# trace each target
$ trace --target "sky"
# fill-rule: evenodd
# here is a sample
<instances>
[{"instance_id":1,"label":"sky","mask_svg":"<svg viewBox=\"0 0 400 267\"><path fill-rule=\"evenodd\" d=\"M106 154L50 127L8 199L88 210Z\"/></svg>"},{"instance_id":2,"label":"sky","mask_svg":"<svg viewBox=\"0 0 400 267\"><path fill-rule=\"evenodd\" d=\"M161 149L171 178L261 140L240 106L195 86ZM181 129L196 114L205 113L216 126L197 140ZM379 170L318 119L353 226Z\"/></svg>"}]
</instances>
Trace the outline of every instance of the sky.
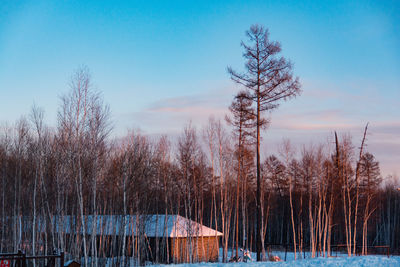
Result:
<instances>
[{"instance_id":1,"label":"sky","mask_svg":"<svg viewBox=\"0 0 400 267\"><path fill-rule=\"evenodd\" d=\"M246 40L245 32L253 24L259 24L269 29L271 40L279 41L282 46L282 55L293 62L295 74L302 83L302 94L297 98L284 103L270 114L271 124L263 134L263 150L266 154L275 153L283 138L288 138L299 148L333 141L333 132L352 135L355 149L359 147L365 125L369 123L367 149L380 161L382 175L400 172L400 1L394 1L144 1L21 1L3 0L0 4L0 124L12 124L22 116L29 114L33 104L45 109L47 124L56 126L60 97L69 91L69 79L76 69L83 65L89 67L95 89L101 93L112 112L113 136L123 136L128 129L139 129L149 135L165 134L178 135L189 121L200 130L210 116L222 119L228 112L228 107L240 88L231 81L226 71L227 65L239 71L244 69L243 51L240 42Z\"/></svg>"}]
</instances>

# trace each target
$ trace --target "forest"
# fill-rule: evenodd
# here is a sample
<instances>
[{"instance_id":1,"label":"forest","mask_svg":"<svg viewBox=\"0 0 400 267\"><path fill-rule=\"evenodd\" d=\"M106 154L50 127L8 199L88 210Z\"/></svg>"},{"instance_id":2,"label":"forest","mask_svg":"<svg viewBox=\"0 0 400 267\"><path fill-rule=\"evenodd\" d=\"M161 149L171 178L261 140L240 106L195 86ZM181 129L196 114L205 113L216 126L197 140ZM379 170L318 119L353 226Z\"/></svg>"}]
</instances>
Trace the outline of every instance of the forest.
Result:
<instances>
[{"instance_id":1,"label":"forest","mask_svg":"<svg viewBox=\"0 0 400 267\"><path fill-rule=\"evenodd\" d=\"M115 215L177 214L222 232L221 244L223 262L229 261L228 250L238 251L241 247L255 252L258 242L262 259L266 259L266 247L271 244L288 246L301 257L303 251L311 252L312 257L329 256L334 245L345 244L346 253L350 256L360 253L366 255L370 246L389 245L392 254L400 254L400 192L396 188L399 178L394 175L382 177L378 160L367 149L368 124L362 137L333 131L327 142L295 146L289 140L283 139L276 154L261 150L260 141L268 142L268 128L263 141L260 133L271 121L263 112L277 108L279 102L300 94L300 86L297 78L292 77L290 62L279 58L271 62L271 57L280 52L279 44L266 40L268 32L254 26L249 32L251 45L244 45L247 72L243 74L227 69L233 81L241 84L246 88L235 96L225 119L210 118L206 126L196 127L188 121L178 136L149 136L138 130L131 130L123 137L114 138L110 110L100 92L94 89L90 72L87 67L81 67L72 73L68 90L60 98L56 126L46 125L43 108L33 106L30 113L10 125L3 124L0 131L0 199L1 205L0 252L8 252L22 249L33 255L50 253L55 248L68 253L71 258L84 258L85 266L109 255L101 235L86 233L82 235L70 235L56 230L58 220L66 216L74 216L85 230L86 216ZM128 247L132 247L134 258L148 247L145 236L136 236L131 239L111 237L112 257L124 257ZM271 54L258 56L270 65L259 65L253 77L251 71L254 61L253 42L261 38L264 50ZM157 249L166 249L161 239ZM258 95L260 106L254 106ZM279 70L270 72L271 66Z\"/></svg>"}]
</instances>

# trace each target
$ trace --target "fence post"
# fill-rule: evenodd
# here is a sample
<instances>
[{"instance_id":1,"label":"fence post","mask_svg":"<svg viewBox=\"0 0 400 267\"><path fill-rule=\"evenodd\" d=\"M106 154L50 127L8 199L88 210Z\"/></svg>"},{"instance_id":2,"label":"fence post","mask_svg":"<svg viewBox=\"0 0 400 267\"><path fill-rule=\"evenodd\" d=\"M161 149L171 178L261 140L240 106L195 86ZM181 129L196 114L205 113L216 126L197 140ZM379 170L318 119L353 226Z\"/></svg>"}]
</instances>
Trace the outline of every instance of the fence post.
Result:
<instances>
[{"instance_id":1,"label":"fence post","mask_svg":"<svg viewBox=\"0 0 400 267\"><path fill-rule=\"evenodd\" d=\"M17 257L16 266L21 267L22 267L22 251L20 250L18 250Z\"/></svg>"},{"instance_id":2,"label":"fence post","mask_svg":"<svg viewBox=\"0 0 400 267\"><path fill-rule=\"evenodd\" d=\"M26 253L24 252L22 256L22 267L26 267Z\"/></svg>"},{"instance_id":3,"label":"fence post","mask_svg":"<svg viewBox=\"0 0 400 267\"><path fill-rule=\"evenodd\" d=\"M64 252L61 252L60 255L60 267L63 267L64 265Z\"/></svg>"},{"instance_id":4,"label":"fence post","mask_svg":"<svg viewBox=\"0 0 400 267\"><path fill-rule=\"evenodd\" d=\"M285 244L285 260L286 262L287 254L288 244Z\"/></svg>"}]
</instances>

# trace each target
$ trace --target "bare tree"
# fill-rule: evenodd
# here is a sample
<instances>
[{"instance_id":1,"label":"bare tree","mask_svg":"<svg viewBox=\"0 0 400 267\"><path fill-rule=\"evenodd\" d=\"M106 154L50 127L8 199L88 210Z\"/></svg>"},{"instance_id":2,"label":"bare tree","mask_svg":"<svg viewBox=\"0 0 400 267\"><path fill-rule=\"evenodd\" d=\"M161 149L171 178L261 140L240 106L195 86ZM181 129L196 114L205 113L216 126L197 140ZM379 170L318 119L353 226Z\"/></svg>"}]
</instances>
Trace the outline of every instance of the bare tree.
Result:
<instances>
[{"instance_id":1,"label":"bare tree","mask_svg":"<svg viewBox=\"0 0 400 267\"><path fill-rule=\"evenodd\" d=\"M170 179L170 170L169 166L170 160L170 149L171 145L169 140L167 136L163 135L159 140L157 145L158 163L158 173L159 179L161 179L163 191L164 208L165 212L164 211L165 218L164 225L165 229L160 229L163 231L162 240L162 244L164 247L165 258L167 263L170 262L169 255L170 248L169 245L167 234L169 230L167 222L168 222L168 202L171 194L170 189L171 184Z\"/></svg>"},{"instance_id":2,"label":"bare tree","mask_svg":"<svg viewBox=\"0 0 400 267\"><path fill-rule=\"evenodd\" d=\"M43 180L43 158L45 151L43 151L43 134L44 128L43 123L44 111L34 105L31 112L31 119L35 129L37 136L35 151L36 151L36 163L33 193L32 204L33 202L33 207L32 230L32 254L35 255L36 251L36 231L37 209L36 205L38 184L39 176ZM36 261L34 259L33 263L34 267L36 265Z\"/></svg>"},{"instance_id":3,"label":"bare tree","mask_svg":"<svg viewBox=\"0 0 400 267\"><path fill-rule=\"evenodd\" d=\"M254 112L251 107L252 106L252 102L246 94L247 93L242 91L236 96L229 109L232 113L232 117L226 117L227 123L234 127L234 134L236 135L237 141L236 156L237 154L237 170L236 203L235 223L236 251L236 260L239 256L238 254L239 240L239 207L240 185L242 179L243 159L243 148L253 140L249 138L254 137L254 122L255 119Z\"/></svg>"},{"instance_id":4,"label":"bare tree","mask_svg":"<svg viewBox=\"0 0 400 267\"><path fill-rule=\"evenodd\" d=\"M23 191L22 188L23 163L26 159L27 153L27 144L29 137L29 126L26 118L22 117L15 125L15 130L14 149L17 160L15 167L14 182L14 198L13 221L14 228L13 235L14 233L13 240L14 250L18 249L21 243L22 239L22 217L21 196Z\"/></svg>"},{"instance_id":5,"label":"bare tree","mask_svg":"<svg viewBox=\"0 0 400 267\"><path fill-rule=\"evenodd\" d=\"M98 266L97 257L97 214L98 210L97 205L97 192L98 182L104 172L105 160L105 156L107 151L106 140L111 130L109 119L110 114L109 107L103 104L101 97L96 93L92 93L89 105L88 114L88 125L87 136L89 149L88 150L92 166L91 170L92 198L92 225L91 244L92 254L91 266Z\"/></svg>"},{"instance_id":6,"label":"bare tree","mask_svg":"<svg viewBox=\"0 0 400 267\"><path fill-rule=\"evenodd\" d=\"M5 125L1 128L2 132L0 143L1 147L0 152L1 157L1 161L2 193L2 200L1 198L2 206L2 216L1 223L2 221L1 232L1 241L0 248L1 252L4 252L5 244L5 240L8 236L6 234L6 217L7 219L6 210L6 193L7 175L9 171L8 164L11 147L11 128Z\"/></svg>"},{"instance_id":7,"label":"bare tree","mask_svg":"<svg viewBox=\"0 0 400 267\"><path fill-rule=\"evenodd\" d=\"M336 162L337 176L340 181L341 189L341 193L343 208L345 228L345 235L347 251L349 258L352 254L352 237L353 223L352 216L354 216L352 207L353 199L351 193L355 186L353 178L352 180L354 172L351 165L352 152L353 148L351 143L350 136L344 136L343 140L340 144L335 131L336 155Z\"/></svg>"},{"instance_id":8,"label":"bare tree","mask_svg":"<svg viewBox=\"0 0 400 267\"><path fill-rule=\"evenodd\" d=\"M84 196L83 191L84 173L83 168L84 146L85 131L88 123L88 115L90 91L91 84L90 75L87 68L84 67L77 70L72 77L70 83L71 90L69 95L62 97L63 108L59 115L59 120L60 128L70 133L69 145L70 153L72 158L71 162L72 166L70 167L76 172L72 174L75 181L78 198L77 197L82 228L82 236L84 256L84 265L88 267L88 258L86 238L86 222L84 214Z\"/></svg>"},{"instance_id":9,"label":"bare tree","mask_svg":"<svg viewBox=\"0 0 400 267\"><path fill-rule=\"evenodd\" d=\"M79 211L80 222L82 226L82 237L85 266L88 266L88 246L86 238L87 230L86 225L87 225L85 213L86 208L95 215L92 224L91 244L92 252L96 259L96 237L95 232L97 219L96 214L97 210L96 203L97 182L102 164L101 159L105 151L105 140L110 132L109 121L109 112L108 107L104 105L99 95L94 90L91 83L91 76L87 67L83 66L76 71L71 78L70 85L70 92L62 97L62 107L59 113L59 132L66 136L67 148L69 157L71 176L75 181ZM92 184L92 206L87 208L85 203L89 201L89 197L84 194L84 184ZM86 169L91 166L90 170ZM96 263L92 261L92 264Z\"/></svg>"},{"instance_id":10,"label":"bare tree","mask_svg":"<svg viewBox=\"0 0 400 267\"><path fill-rule=\"evenodd\" d=\"M285 172L286 166L274 155L270 155L265 161L263 165L263 178L261 182L261 221L261 226L262 233L261 237L262 253L262 260L266 260L265 245L266 232L271 208L270 202L272 191L276 192L276 195L282 199L287 189L287 183L285 180ZM282 243L283 236L281 235L280 243Z\"/></svg>"},{"instance_id":11,"label":"bare tree","mask_svg":"<svg viewBox=\"0 0 400 267\"><path fill-rule=\"evenodd\" d=\"M360 172L360 185L362 189L363 197L365 202L364 207L363 217L362 238L362 255L367 255L368 239L368 222L371 216L377 208L377 203L372 202L377 193L379 185L382 180L380 173L379 162L375 161L375 159L373 155L369 153L365 153L362 157L359 164Z\"/></svg>"},{"instance_id":12,"label":"bare tree","mask_svg":"<svg viewBox=\"0 0 400 267\"><path fill-rule=\"evenodd\" d=\"M291 214L291 218L293 237L294 254L294 258L296 261L297 253L296 238L296 234L294 218L293 197L293 177L290 164L293 160L294 154L295 152L291 145L290 140L286 139L284 139L282 145L280 148L280 152L284 159L285 163L287 167L286 170L286 174L289 184L289 197Z\"/></svg>"},{"instance_id":13,"label":"bare tree","mask_svg":"<svg viewBox=\"0 0 400 267\"><path fill-rule=\"evenodd\" d=\"M243 55L247 61L245 65L246 73L239 73L228 67L228 71L233 81L242 85L250 91L250 98L256 105L256 133L257 181L257 242L257 261L261 260L260 256L261 250L261 215L260 213L261 209L260 202L261 198L260 185L260 145L261 139L260 130L266 124L266 120L262 116L263 112L272 110L278 107L280 102L296 96L300 94L300 84L298 78L294 78L292 72L292 64L283 57L278 56L281 51L281 47L280 43L269 40L269 31L258 25L253 25L246 33L250 43L249 45L242 42L245 51Z\"/></svg>"},{"instance_id":14,"label":"bare tree","mask_svg":"<svg viewBox=\"0 0 400 267\"><path fill-rule=\"evenodd\" d=\"M222 239L223 245L223 262L227 262L228 251L228 247L231 211L232 211L232 205L229 190L231 189L230 185L232 176L231 170L233 161L232 154L231 140L227 134L225 129L220 121L216 121L215 129L217 144L216 143L218 154L217 152L218 168L219 172L220 206L220 215L223 235Z\"/></svg>"},{"instance_id":15,"label":"bare tree","mask_svg":"<svg viewBox=\"0 0 400 267\"><path fill-rule=\"evenodd\" d=\"M190 124L184 128L184 131L178 141L178 153L177 158L180 166L180 170L182 179L182 187L185 198L184 197L185 217L191 219L192 219L193 200L195 177L193 172L195 163L197 161L199 154L199 143L198 145L196 130ZM187 244L188 258L190 263L193 262L193 247L191 227L191 220L189 220L188 231L188 240Z\"/></svg>"},{"instance_id":16,"label":"bare tree","mask_svg":"<svg viewBox=\"0 0 400 267\"><path fill-rule=\"evenodd\" d=\"M363 151L366 139L366 137L368 126L368 122L365 128L363 137L360 148L359 155L359 161L358 159L356 166L355 179L356 185L355 183L356 191L356 199L355 208L354 221L353 240L353 253L355 256L356 250L356 243L357 223L358 210L359 202L359 176L360 162L363 155Z\"/></svg>"},{"instance_id":17,"label":"bare tree","mask_svg":"<svg viewBox=\"0 0 400 267\"><path fill-rule=\"evenodd\" d=\"M212 194L210 218L210 226L212 226L214 220L214 227L218 230L218 223L216 193L216 183L215 152L215 146L216 126L216 122L214 118L210 117L208 121L208 124L204 127L203 132L203 139L207 146L209 154L209 160L211 164L211 188Z\"/></svg>"}]
</instances>

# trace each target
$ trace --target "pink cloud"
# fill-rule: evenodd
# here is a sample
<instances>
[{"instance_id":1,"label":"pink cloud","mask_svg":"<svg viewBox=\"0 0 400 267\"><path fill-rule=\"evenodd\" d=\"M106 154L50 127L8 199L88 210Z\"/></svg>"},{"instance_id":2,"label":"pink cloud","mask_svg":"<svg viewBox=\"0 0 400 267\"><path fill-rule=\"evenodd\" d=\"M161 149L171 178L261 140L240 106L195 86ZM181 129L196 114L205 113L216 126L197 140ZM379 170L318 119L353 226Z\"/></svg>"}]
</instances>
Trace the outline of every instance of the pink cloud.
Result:
<instances>
[{"instance_id":1,"label":"pink cloud","mask_svg":"<svg viewBox=\"0 0 400 267\"><path fill-rule=\"evenodd\" d=\"M333 143L333 132L337 130L338 134L351 133L355 147L359 146L365 125L369 120L370 124L367 139L368 150L376 156L377 160L381 162L381 171L384 176L394 172L400 173L400 123L393 112L384 112L375 108L383 103L371 101L372 95L366 95L361 97L355 93L349 93L334 89L338 85L320 83L326 88L321 91L316 83L305 90L302 96L287 103L283 103L281 107L270 114L272 122L268 129L263 134L263 143L266 153L277 153L276 147L281 142L283 137L288 138L299 148L304 144ZM199 128L206 124L209 117L213 116L219 119L223 119L225 115L229 113L228 108L232 100L237 88L225 87L219 90L209 91L201 94L167 98L149 104L146 108L136 112L128 114L130 123L151 134L158 133L174 135L179 134L185 124L190 121Z\"/></svg>"},{"instance_id":2,"label":"pink cloud","mask_svg":"<svg viewBox=\"0 0 400 267\"><path fill-rule=\"evenodd\" d=\"M222 119L229 110L225 107L229 105L229 100L232 96L221 94L217 91L209 94L162 99L149 105L149 107L141 111L133 113L129 116L146 131L152 132L176 134L183 126L186 122L191 121L196 125L201 126L207 123L208 118L211 116Z\"/></svg>"}]
</instances>

